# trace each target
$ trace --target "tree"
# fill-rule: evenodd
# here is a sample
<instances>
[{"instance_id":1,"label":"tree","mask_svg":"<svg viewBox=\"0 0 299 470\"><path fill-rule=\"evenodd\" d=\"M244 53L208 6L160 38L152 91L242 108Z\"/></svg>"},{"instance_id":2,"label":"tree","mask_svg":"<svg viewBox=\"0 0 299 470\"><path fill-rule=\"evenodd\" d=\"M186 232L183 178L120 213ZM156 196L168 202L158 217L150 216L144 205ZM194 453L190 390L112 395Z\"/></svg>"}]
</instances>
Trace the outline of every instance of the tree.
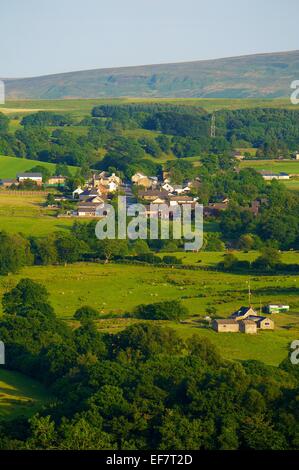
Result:
<instances>
[{"instance_id":1,"label":"tree","mask_svg":"<svg viewBox=\"0 0 299 470\"><path fill-rule=\"evenodd\" d=\"M99 315L97 310L92 307L88 306L83 306L76 310L76 311L74 315L74 319L82 321L83 320L93 320L99 318Z\"/></svg>"},{"instance_id":2,"label":"tree","mask_svg":"<svg viewBox=\"0 0 299 470\"><path fill-rule=\"evenodd\" d=\"M9 126L9 118L2 113L0 113L0 134L4 134L8 132Z\"/></svg>"},{"instance_id":3,"label":"tree","mask_svg":"<svg viewBox=\"0 0 299 470\"><path fill-rule=\"evenodd\" d=\"M2 300L3 310L5 314L24 316L30 311L39 311L49 313L53 313L51 308L48 308L49 304L49 294L44 286L27 278L23 278L17 285L17 286L10 291L4 294Z\"/></svg>"},{"instance_id":4,"label":"tree","mask_svg":"<svg viewBox=\"0 0 299 470\"><path fill-rule=\"evenodd\" d=\"M30 246L29 242L19 235L9 235L4 232L0 232L0 274L5 275L9 273L15 273L23 266L32 264L33 258L30 250Z\"/></svg>"},{"instance_id":5,"label":"tree","mask_svg":"<svg viewBox=\"0 0 299 470\"><path fill-rule=\"evenodd\" d=\"M57 250L58 256L58 260L63 263L73 263L79 260L84 252L89 250L87 246L83 241L77 239L73 236L69 234L60 234L55 241L55 245Z\"/></svg>"},{"instance_id":6,"label":"tree","mask_svg":"<svg viewBox=\"0 0 299 470\"><path fill-rule=\"evenodd\" d=\"M135 310L135 316L142 319L149 320L178 320L186 316L188 312L187 308L182 305L180 301L175 300L173 301L167 301L151 304L138 306Z\"/></svg>"},{"instance_id":7,"label":"tree","mask_svg":"<svg viewBox=\"0 0 299 470\"><path fill-rule=\"evenodd\" d=\"M97 241L96 250L96 254L102 258L104 258L107 264L113 257L125 257L128 253L128 244L126 240L107 239Z\"/></svg>"}]
</instances>

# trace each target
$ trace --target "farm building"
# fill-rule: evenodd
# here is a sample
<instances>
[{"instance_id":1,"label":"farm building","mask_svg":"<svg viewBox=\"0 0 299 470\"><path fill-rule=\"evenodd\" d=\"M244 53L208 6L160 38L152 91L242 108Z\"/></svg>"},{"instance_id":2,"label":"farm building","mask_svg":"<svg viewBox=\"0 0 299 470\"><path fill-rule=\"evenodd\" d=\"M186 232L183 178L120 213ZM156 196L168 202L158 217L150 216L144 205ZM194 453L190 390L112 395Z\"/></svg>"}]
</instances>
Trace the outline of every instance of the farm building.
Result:
<instances>
[{"instance_id":1,"label":"farm building","mask_svg":"<svg viewBox=\"0 0 299 470\"><path fill-rule=\"evenodd\" d=\"M238 321L243 320L249 317L250 316L257 316L257 314L255 310L251 307L248 307L242 306L239 310L233 313L230 318Z\"/></svg>"},{"instance_id":2,"label":"farm building","mask_svg":"<svg viewBox=\"0 0 299 470\"><path fill-rule=\"evenodd\" d=\"M239 324L236 320L228 319L217 319L212 322L212 327L216 332L220 332L231 333L239 332Z\"/></svg>"},{"instance_id":3,"label":"farm building","mask_svg":"<svg viewBox=\"0 0 299 470\"><path fill-rule=\"evenodd\" d=\"M96 216L96 212L98 205L91 202L83 202L79 204L76 212L79 217L94 217Z\"/></svg>"},{"instance_id":4,"label":"farm building","mask_svg":"<svg viewBox=\"0 0 299 470\"><path fill-rule=\"evenodd\" d=\"M52 186L60 185L64 185L66 180L66 177L59 175L55 176L53 176L48 179L48 185L54 185Z\"/></svg>"},{"instance_id":5,"label":"farm building","mask_svg":"<svg viewBox=\"0 0 299 470\"><path fill-rule=\"evenodd\" d=\"M256 323L257 329L264 330L274 330L274 322L272 319L262 316L251 316L247 318L249 319L248 320L254 321Z\"/></svg>"},{"instance_id":6,"label":"farm building","mask_svg":"<svg viewBox=\"0 0 299 470\"><path fill-rule=\"evenodd\" d=\"M257 332L257 325L255 321L247 319L243 320L242 319L239 323L240 332L247 334L256 334Z\"/></svg>"},{"instance_id":7,"label":"farm building","mask_svg":"<svg viewBox=\"0 0 299 470\"><path fill-rule=\"evenodd\" d=\"M284 172L278 173L274 173L270 171L264 170L258 171L258 173L260 173L265 181L280 180L288 180L290 179L290 175Z\"/></svg>"},{"instance_id":8,"label":"farm building","mask_svg":"<svg viewBox=\"0 0 299 470\"><path fill-rule=\"evenodd\" d=\"M268 304L265 309L266 313L271 314L275 313L279 313L288 312L290 308L289 305L283 304Z\"/></svg>"},{"instance_id":9,"label":"farm building","mask_svg":"<svg viewBox=\"0 0 299 470\"><path fill-rule=\"evenodd\" d=\"M19 183L23 182L27 180L30 180L34 182L38 185L42 185L42 174L40 173L36 173L24 172L26 173L21 173L17 174L17 179Z\"/></svg>"},{"instance_id":10,"label":"farm building","mask_svg":"<svg viewBox=\"0 0 299 470\"><path fill-rule=\"evenodd\" d=\"M0 182L0 186L4 188L7 188L13 185L18 185L18 181L15 179L8 178L6 179L1 179Z\"/></svg>"}]
</instances>

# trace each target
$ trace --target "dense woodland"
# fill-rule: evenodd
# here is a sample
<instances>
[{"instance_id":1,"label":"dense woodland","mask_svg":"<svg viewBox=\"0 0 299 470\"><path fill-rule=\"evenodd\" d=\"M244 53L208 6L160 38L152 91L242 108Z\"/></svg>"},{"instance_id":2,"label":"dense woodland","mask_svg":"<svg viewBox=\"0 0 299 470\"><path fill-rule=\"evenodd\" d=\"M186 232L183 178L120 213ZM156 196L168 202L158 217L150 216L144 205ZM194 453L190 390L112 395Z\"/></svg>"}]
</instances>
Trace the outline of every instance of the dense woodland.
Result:
<instances>
[{"instance_id":1,"label":"dense woodland","mask_svg":"<svg viewBox=\"0 0 299 470\"><path fill-rule=\"evenodd\" d=\"M99 333L92 320L84 315L78 328L72 330L63 322L57 319L48 299L46 288L25 278L14 288L3 296L4 315L0 323L0 335L7 347L8 367L22 372L43 382L57 399L50 406L28 420L23 417L0 425L0 449L149 449L173 450L212 449L299 449L298 403L299 383L298 368L287 360L277 368L254 361L239 363L224 360L208 340L195 336L183 342L173 330L143 323L136 324L115 335Z\"/></svg>"}]
</instances>

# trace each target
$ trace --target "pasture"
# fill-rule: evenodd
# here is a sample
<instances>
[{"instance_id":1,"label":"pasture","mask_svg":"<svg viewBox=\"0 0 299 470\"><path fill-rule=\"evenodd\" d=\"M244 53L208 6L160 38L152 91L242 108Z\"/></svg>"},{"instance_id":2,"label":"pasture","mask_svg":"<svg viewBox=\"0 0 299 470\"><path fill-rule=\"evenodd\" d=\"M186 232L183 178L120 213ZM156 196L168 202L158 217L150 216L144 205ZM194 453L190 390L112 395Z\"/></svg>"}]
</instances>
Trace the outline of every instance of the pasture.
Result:
<instances>
[{"instance_id":1,"label":"pasture","mask_svg":"<svg viewBox=\"0 0 299 470\"><path fill-rule=\"evenodd\" d=\"M253 305L258 311L260 306L272 302L288 302L291 306L290 313L275 316L276 328L275 332L261 332L255 337L239 334L231 334L225 335L217 334L202 323L210 307L216 308L216 317L226 317L243 305L248 304L248 276L210 271L195 271L172 268L160 268L153 266L139 266L110 264L106 265L91 263L79 263L67 266L25 267L20 273L0 278L0 295L15 286L21 278L28 277L46 286L49 291L52 304L58 316L70 322L76 309L87 304L97 309L101 318L98 322L99 330L115 332L123 328L135 320L123 318L126 312L131 313L138 304L178 299L189 309L189 317L184 324L169 322L161 323L174 327L184 338L194 334L207 336L218 346L225 357L242 360L249 359L259 359L266 363L276 365L287 356L289 342L299 337L299 293L297 276L254 276L250 279Z\"/></svg>"},{"instance_id":2,"label":"pasture","mask_svg":"<svg viewBox=\"0 0 299 470\"><path fill-rule=\"evenodd\" d=\"M24 416L28 417L36 413L44 405L52 399L49 393L42 385L20 373L6 370L1 367L0 370L0 419L12 419L20 416Z\"/></svg>"},{"instance_id":3,"label":"pasture","mask_svg":"<svg viewBox=\"0 0 299 470\"><path fill-rule=\"evenodd\" d=\"M24 195L17 192L17 191L10 194L0 191L0 230L4 230L8 232L17 233L22 233L29 236L30 235L43 236L54 231L69 230L75 220L72 218L56 218L56 212L45 207L44 208L45 196L41 195Z\"/></svg>"},{"instance_id":4,"label":"pasture","mask_svg":"<svg viewBox=\"0 0 299 470\"><path fill-rule=\"evenodd\" d=\"M250 167L256 169L257 171L262 170L270 171L275 173L284 172L291 174L299 174L299 161L293 160L243 160L240 164L240 168ZM288 181L284 181L284 183L288 184Z\"/></svg>"},{"instance_id":5,"label":"pasture","mask_svg":"<svg viewBox=\"0 0 299 470\"><path fill-rule=\"evenodd\" d=\"M43 166L49 170L54 175L56 166L55 164L37 161L24 158L20 158L0 155L0 178L15 178L17 173L29 171L34 167L38 165ZM69 165L69 169L73 174L77 171L77 167L70 167Z\"/></svg>"},{"instance_id":6,"label":"pasture","mask_svg":"<svg viewBox=\"0 0 299 470\"><path fill-rule=\"evenodd\" d=\"M293 109L293 106L288 99L224 99L202 98L146 98L129 98L84 99L50 100L8 100L4 105L0 105L0 111L11 116L15 116L18 118L29 113L33 113L38 111L45 110L58 112L69 113L78 119L90 114L91 109L95 106L103 104L109 104L150 103L161 103L178 104L201 107L210 112L222 109L239 109L260 107L263 108L286 108Z\"/></svg>"}]
</instances>

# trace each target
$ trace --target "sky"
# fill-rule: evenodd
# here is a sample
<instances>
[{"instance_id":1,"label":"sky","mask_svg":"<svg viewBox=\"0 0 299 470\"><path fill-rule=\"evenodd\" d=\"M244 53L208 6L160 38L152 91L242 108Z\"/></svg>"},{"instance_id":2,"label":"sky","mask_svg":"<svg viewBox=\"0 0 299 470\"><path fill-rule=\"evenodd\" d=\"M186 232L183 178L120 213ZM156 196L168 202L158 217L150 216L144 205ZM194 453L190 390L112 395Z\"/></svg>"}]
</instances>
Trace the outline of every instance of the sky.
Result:
<instances>
[{"instance_id":1,"label":"sky","mask_svg":"<svg viewBox=\"0 0 299 470\"><path fill-rule=\"evenodd\" d=\"M26 77L88 69L201 60L249 54L282 51L299 49L298 18L298 0L85 0L0 0L0 77Z\"/></svg>"}]
</instances>

